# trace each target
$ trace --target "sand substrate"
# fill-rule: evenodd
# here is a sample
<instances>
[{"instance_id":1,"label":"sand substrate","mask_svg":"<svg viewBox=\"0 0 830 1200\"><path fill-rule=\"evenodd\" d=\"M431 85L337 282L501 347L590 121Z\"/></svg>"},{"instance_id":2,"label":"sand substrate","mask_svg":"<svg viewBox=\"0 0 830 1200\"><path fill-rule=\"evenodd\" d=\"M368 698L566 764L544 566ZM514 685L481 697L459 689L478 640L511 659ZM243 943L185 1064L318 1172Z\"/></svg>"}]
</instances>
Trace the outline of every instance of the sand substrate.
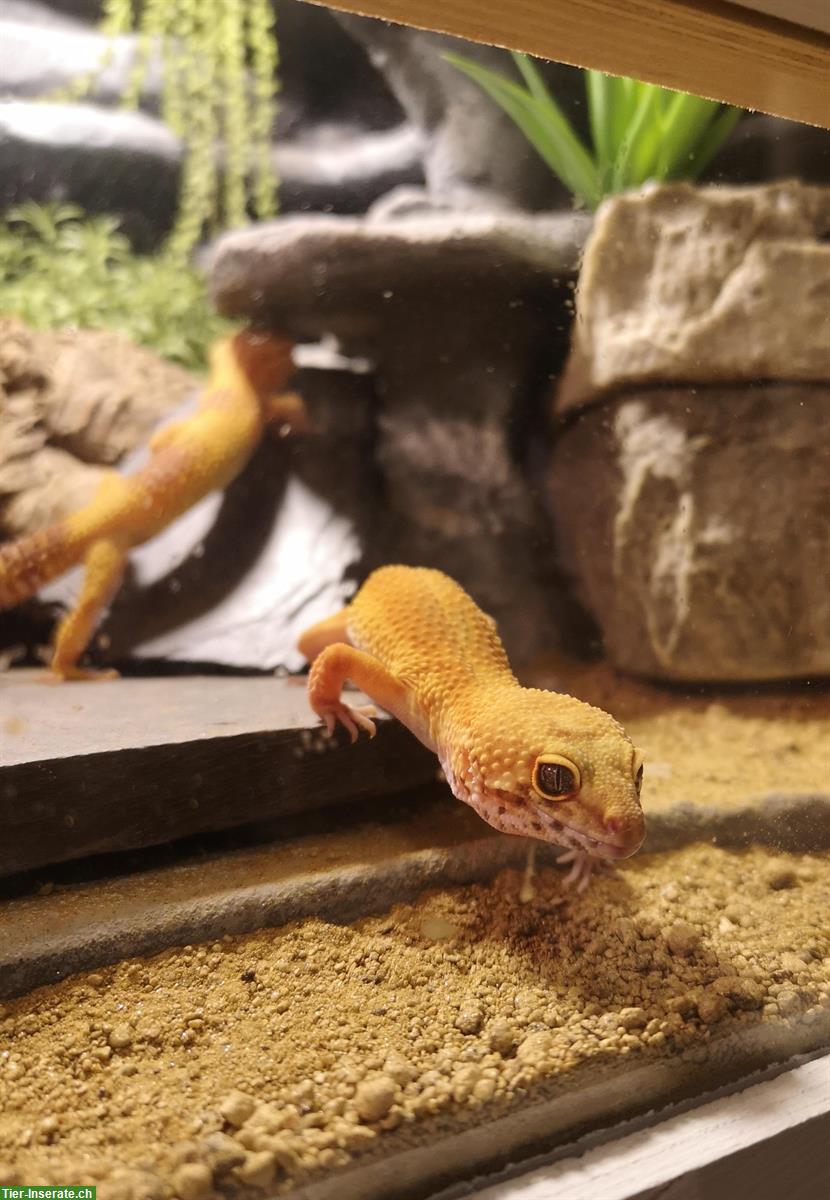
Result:
<instances>
[{"instance_id":1,"label":"sand substrate","mask_svg":"<svg viewBox=\"0 0 830 1200\"><path fill-rule=\"evenodd\" d=\"M820 798L830 806L830 685L826 682L787 686L721 689L660 686L618 674L605 661L587 665L563 659L535 669L529 681L538 686L565 690L614 714L645 755L644 805L648 814L663 815L693 806L704 812L718 811L744 817L748 809L774 797Z\"/></svg>"},{"instance_id":2,"label":"sand substrate","mask_svg":"<svg viewBox=\"0 0 830 1200\"><path fill-rule=\"evenodd\" d=\"M537 875L534 900L521 902L522 873L506 869L492 883L436 891L349 926L315 919L100 968L0 1006L0 1183L97 1183L105 1200L201 1200L213 1194L283 1194L303 1184L310 1196L405 1196L421 1150L434 1180L441 1178L441 1145L461 1137L451 1161L457 1174L494 1160L499 1126L513 1129L502 1145L504 1155L533 1143L552 1145L568 1133L729 1078L752 1065L830 1043L830 855L785 855L757 847L735 852L700 844L632 860L616 875L597 878L583 897L562 890L562 872L547 866ZM381 1172L397 1156L396 1175Z\"/></svg>"}]
</instances>

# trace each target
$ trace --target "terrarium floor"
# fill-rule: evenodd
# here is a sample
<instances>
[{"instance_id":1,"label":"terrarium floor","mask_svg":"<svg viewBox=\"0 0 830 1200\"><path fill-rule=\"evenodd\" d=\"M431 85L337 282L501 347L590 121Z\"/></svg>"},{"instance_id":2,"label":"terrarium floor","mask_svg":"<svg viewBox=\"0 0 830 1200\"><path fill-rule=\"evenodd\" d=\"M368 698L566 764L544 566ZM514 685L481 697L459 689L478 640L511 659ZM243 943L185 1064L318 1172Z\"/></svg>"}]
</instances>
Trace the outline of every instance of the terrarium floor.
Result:
<instances>
[{"instance_id":1,"label":"terrarium floor","mask_svg":"<svg viewBox=\"0 0 830 1200\"><path fill-rule=\"evenodd\" d=\"M563 892L560 871L542 868L531 902L520 901L521 871L506 869L492 883L438 890L347 926L316 919L103 967L6 1003L0 1023L4 1053L0 1081L0 1182L98 1182L104 1198L194 1197L249 1188L283 1193L303 1182L305 1197L423 1196L437 1182L581 1130L740 1076L752 1067L830 1043L830 855L783 855L758 846L742 851L694 845L633 860L615 876L596 879L584 897Z\"/></svg>"}]
</instances>

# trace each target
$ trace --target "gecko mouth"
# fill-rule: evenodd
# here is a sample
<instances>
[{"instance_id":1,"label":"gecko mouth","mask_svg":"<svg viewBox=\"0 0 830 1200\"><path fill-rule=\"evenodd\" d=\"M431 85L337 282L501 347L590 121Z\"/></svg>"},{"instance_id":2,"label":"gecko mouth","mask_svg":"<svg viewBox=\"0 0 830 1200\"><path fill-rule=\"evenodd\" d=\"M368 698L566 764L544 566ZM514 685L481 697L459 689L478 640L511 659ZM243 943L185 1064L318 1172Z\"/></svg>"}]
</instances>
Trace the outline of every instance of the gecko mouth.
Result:
<instances>
[{"instance_id":1,"label":"gecko mouth","mask_svg":"<svg viewBox=\"0 0 830 1200\"><path fill-rule=\"evenodd\" d=\"M594 856L609 859L619 859L628 857L635 853L640 844L607 842L593 837L565 824L546 813L544 818L552 840L571 849L585 851Z\"/></svg>"}]
</instances>

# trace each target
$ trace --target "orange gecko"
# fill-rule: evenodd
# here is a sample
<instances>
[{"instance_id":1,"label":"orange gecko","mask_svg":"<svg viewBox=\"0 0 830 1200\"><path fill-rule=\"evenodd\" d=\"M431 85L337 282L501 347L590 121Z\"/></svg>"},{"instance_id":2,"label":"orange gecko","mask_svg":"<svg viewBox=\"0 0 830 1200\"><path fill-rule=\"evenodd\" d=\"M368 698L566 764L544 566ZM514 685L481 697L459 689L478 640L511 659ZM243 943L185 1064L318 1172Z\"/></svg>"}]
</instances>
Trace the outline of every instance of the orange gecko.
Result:
<instances>
[{"instance_id":1,"label":"orange gecko","mask_svg":"<svg viewBox=\"0 0 830 1200\"><path fill-rule=\"evenodd\" d=\"M341 689L347 678L404 724L437 755L452 792L495 828L564 846L573 865L568 880L583 890L600 860L629 857L641 846L645 830L640 798L643 758L617 721L606 712L568 695L521 686L512 672L493 620L481 611L461 587L438 570L397 566L382 567L369 576L347 609L305 631L298 648L312 663L307 687L311 706L331 733L339 720L356 740L359 728L374 736L373 709L350 706L341 699Z\"/></svg>"},{"instance_id":2,"label":"orange gecko","mask_svg":"<svg viewBox=\"0 0 830 1200\"><path fill-rule=\"evenodd\" d=\"M77 666L92 636L100 614L115 594L125 569L129 550L149 540L209 493L227 486L240 473L258 444L267 421L279 421L300 429L306 427L304 408L298 396L283 389L293 371L291 342L281 337L246 330L215 344L211 349L209 378L194 414L165 426L152 437L148 464L130 476L108 471L91 502L52 526L0 546L0 610L12 607L36 593L40 587L81 561L86 571L78 601L57 628L51 670L63 680L114 676L115 672L94 672Z\"/></svg>"}]
</instances>

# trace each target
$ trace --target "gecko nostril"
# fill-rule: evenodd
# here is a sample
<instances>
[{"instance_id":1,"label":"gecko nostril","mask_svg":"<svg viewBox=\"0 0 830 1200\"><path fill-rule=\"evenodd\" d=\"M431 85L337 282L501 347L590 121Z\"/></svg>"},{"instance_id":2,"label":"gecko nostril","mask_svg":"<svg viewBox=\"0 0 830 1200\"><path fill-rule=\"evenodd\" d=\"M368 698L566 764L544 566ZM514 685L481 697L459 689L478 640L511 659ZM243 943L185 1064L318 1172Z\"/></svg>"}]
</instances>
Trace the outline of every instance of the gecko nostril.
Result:
<instances>
[{"instance_id":1,"label":"gecko nostril","mask_svg":"<svg viewBox=\"0 0 830 1200\"><path fill-rule=\"evenodd\" d=\"M610 833L619 833L622 827L622 822L620 818L611 816L604 819L604 823L605 829Z\"/></svg>"}]
</instances>

